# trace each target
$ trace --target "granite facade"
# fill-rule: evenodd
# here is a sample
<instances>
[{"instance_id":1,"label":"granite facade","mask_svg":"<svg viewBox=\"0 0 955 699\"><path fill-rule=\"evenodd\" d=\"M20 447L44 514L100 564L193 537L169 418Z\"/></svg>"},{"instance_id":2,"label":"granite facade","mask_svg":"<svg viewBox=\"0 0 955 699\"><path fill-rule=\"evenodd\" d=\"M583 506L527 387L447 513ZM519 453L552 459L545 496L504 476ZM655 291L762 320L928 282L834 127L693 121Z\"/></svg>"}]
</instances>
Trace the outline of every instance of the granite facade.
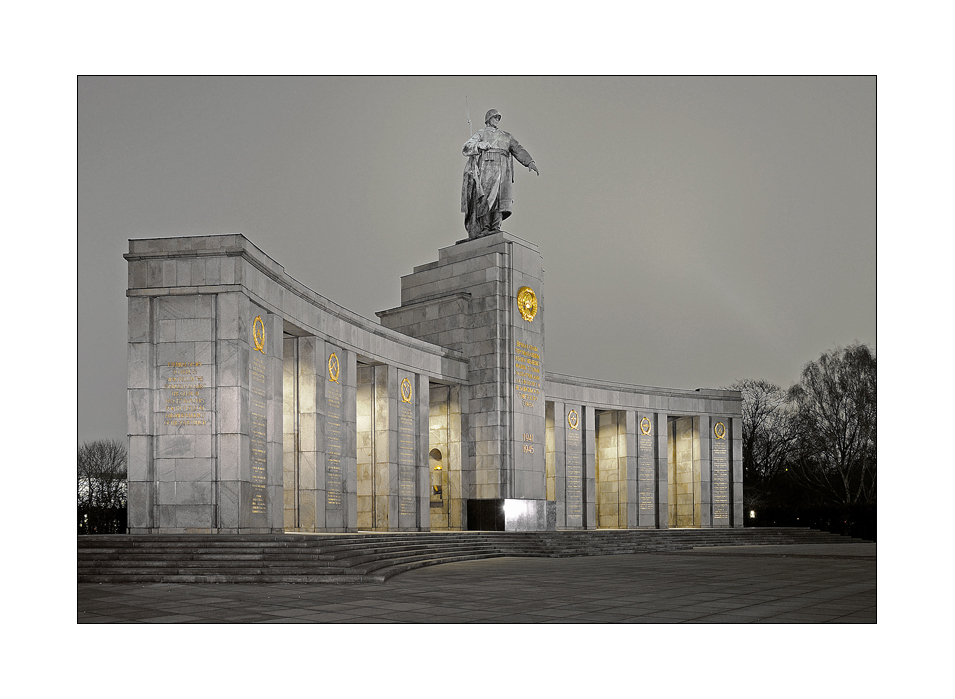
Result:
<instances>
[{"instance_id":1,"label":"granite facade","mask_svg":"<svg viewBox=\"0 0 955 699\"><path fill-rule=\"evenodd\" d=\"M379 313L381 324L371 322L304 287L241 235L131 240L128 255L128 341L129 531L222 533L461 530L469 528L467 512L482 503L506 504L505 527L566 529L742 526L742 464L740 394L732 391L667 389L595 381L545 372L545 300L542 258L536 246L506 232L440 249L437 261L419 266L401 280L401 306Z\"/></svg>"}]
</instances>

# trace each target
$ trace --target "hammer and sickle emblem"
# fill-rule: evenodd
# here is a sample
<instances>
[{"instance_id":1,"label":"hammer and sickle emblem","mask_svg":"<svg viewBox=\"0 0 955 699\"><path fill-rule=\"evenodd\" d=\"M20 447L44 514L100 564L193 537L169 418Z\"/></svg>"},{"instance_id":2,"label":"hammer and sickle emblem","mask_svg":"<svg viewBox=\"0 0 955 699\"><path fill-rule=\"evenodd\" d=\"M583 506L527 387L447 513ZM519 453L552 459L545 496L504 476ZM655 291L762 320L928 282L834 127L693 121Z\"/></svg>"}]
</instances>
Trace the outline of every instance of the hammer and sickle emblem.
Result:
<instances>
[{"instance_id":1,"label":"hammer and sickle emblem","mask_svg":"<svg viewBox=\"0 0 955 699\"><path fill-rule=\"evenodd\" d=\"M339 382L340 364L337 356L334 352L329 356L328 365L328 369L329 379L334 382Z\"/></svg>"},{"instance_id":2,"label":"hammer and sickle emblem","mask_svg":"<svg viewBox=\"0 0 955 699\"><path fill-rule=\"evenodd\" d=\"M568 424L570 428L575 430L579 430L579 413L575 410L571 410L568 414Z\"/></svg>"},{"instance_id":3,"label":"hammer and sickle emblem","mask_svg":"<svg viewBox=\"0 0 955 699\"><path fill-rule=\"evenodd\" d=\"M256 316L252 325L252 333L254 350L259 351L265 354L264 350L265 342L265 326L261 316Z\"/></svg>"},{"instance_id":4,"label":"hammer and sickle emblem","mask_svg":"<svg viewBox=\"0 0 955 699\"><path fill-rule=\"evenodd\" d=\"M400 388L401 396L401 400L406 403L410 403L412 395L412 385L408 378L404 378L401 382Z\"/></svg>"},{"instance_id":5,"label":"hammer and sickle emblem","mask_svg":"<svg viewBox=\"0 0 955 699\"><path fill-rule=\"evenodd\" d=\"M714 427L714 433L717 439L725 439L726 429L726 425L722 422L718 422Z\"/></svg>"},{"instance_id":6,"label":"hammer and sickle emblem","mask_svg":"<svg viewBox=\"0 0 955 699\"><path fill-rule=\"evenodd\" d=\"M530 287L524 286L519 289L517 294L518 310L525 321L532 322L538 310L538 301L535 293Z\"/></svg>"},{"instance_id":7,"label":"hammer and sickle emblem","mask_svg":"<svg viewBox=\"0 0 955 699\"><path fill-rule=\"evenodd\" d=\"M652 425L650 420L646 417L643 417L640 422L640 430L643 435L649 435L651 432Z\"/></svg>"}]
</instances>

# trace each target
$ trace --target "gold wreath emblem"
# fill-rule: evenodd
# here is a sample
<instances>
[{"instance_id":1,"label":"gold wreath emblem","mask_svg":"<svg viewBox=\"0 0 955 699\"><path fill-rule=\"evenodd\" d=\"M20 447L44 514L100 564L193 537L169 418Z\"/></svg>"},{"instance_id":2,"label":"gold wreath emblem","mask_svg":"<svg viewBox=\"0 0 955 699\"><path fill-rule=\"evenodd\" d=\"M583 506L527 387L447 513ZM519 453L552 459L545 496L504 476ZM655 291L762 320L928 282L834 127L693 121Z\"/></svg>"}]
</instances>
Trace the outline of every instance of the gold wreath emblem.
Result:
<instances>
[{"instance_id":1,"label":"gold wreath emblem","mask_svg":"<svg viewBox=\"0 0 955 699\"><path fill-rule=\"evenodd\" d=\"M412 387L411 383L408 378L404 378L401 382L400 387L401 396L401 400L406 403L410 403L412 395Z\"/></svg>"},{"instance_id":2,"label":"gold wreath emblem","mask_svg":"<svg viewBox=\"0 0 955 699\"><path fill-rule=\"evenodd\" d=\"M570 428L575 430L579 430L579 413L575 410L571 410L568 414L567 421Z\"/></svg>"},{"instance_id":3,"label":"gold wreath emblem","mask_svg":"<svg viewBox=\"0 0 955 699\"><path fill-rule=\"evenodd\" d=\"M524 286L519 289L517 296L518 307L521 315L525 321L530 322L535 318L538 310L538 301L535 293L530 287Z\"/></svg>"},{"instance_id":4,"label":"gold wreath emblem","mask_svg":"<svg viewBox=\"0 0 955 699\"><path fill-rule=\"evenodd\" d=\"M651 433L652 423L647 417L643 417L640 422L640 430L643 435L648 435Z\"/></svg>"},{"instance_id":5,"label":"gold wreath emblem","mask_svg":"<svg viewBox=\"0 0 955 699\"><path fill-rule=\"evenodd\" d=\"M328 369L329 379L334 382L338 382L340 373L340 364L337 356L334 352L329 356L328 363Z\"/></svg>"},{"instance_id":6,"label":"gold wreath emblem","mask_svg":"<svg viewBox=\"0 0 955 699\"><path fill-rule=\"evenodd\" d=\"M718 422L714 427L714 433L717 439L725 439L726 429L726 425L722 422Z\"/></svg>"},{"instance_id":7,"label":"gold wreath emblem","mask_svg":"<svg viewBox=\"0 0 955 699\"><path fill-rule=\"evenodd\" d=\"M265 326L261 316L256 316L252 325L252 333L254 349L265 354L264 350L265 342Z\"/></svg>"}]
</instances>

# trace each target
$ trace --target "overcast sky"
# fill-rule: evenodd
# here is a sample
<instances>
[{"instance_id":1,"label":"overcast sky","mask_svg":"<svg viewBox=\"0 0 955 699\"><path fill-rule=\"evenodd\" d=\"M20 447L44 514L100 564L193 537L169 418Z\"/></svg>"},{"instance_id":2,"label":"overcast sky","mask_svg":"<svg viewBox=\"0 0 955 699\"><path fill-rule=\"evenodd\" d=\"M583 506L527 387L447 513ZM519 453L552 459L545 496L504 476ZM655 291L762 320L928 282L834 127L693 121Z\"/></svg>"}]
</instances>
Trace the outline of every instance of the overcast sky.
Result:
<instances>
[{"instance_id":1,"label":"overcast sky","mask_svg":"<svg viewBox=\"0 0 955 699\"><path fill-rule=\"evenodd\" d=\"M80 78L78 83L79 441L126 436L126 253L129 238L242 233L307 287L368 318L399 303L400 277L437 258L437 250L466 236L460 206L463 144L469 136L465 95L474 131L492 106L503 113L501 128L512 133L537 161L540 178L517 165L514 213L503 228L541 247L547 312L545 370L599 379L677 388L720 387L742 378L763 378L787 387L824 350L858 341L876 347L876 79L872 77L806 78Z\"/></svg>"}]
</instances>

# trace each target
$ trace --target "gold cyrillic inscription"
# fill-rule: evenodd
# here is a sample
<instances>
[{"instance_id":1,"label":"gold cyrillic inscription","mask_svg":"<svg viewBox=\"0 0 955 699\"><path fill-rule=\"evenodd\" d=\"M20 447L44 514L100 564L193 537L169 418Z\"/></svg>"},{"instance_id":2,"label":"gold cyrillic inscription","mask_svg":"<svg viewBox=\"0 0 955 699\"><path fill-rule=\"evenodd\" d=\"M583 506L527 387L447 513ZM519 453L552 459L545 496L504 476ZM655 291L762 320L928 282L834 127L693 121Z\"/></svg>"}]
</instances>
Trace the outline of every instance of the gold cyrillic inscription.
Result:
<instances>
[{"instance_id":1,"label":"gold cyrillic inscription","mask_svg":"<svg viewBox=\"0 0 955 699\"><path fill-rule=\"evenodd\" d=\"M163 368L168 373L161 381L160 388L170 392L166 394L165 405L164 424L167 426L206 425L207 418L204 398L200 397L200 390L208 387L204 376L202 362L168 362Z\"/></svg>"},{"instance_id":2,"label":"gold cyrillic inscription","mask_svg":"<svg viewBox=\"0 0 955 699\"><path fill-rule=\"evenodd\" d=\"M515 388L520 396L525 407L533 407L539 398L541 386L540 367L541 359L538 347L532 344L516 341L515 352Z\"/></svg>"}]
</instances>

